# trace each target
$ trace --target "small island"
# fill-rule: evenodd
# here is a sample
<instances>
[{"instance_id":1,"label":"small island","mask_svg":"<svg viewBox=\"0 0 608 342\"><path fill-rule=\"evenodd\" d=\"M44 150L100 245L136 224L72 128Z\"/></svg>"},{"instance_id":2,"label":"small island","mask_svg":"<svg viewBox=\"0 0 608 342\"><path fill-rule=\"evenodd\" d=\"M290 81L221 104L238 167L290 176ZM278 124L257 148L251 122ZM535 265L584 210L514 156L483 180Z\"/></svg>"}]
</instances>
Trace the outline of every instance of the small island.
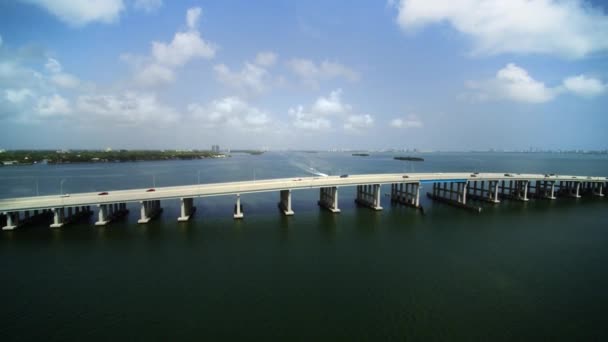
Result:
<instances>
[{"instance_id":1,"label":"small island","mask_svg":"<svg viewBox=\"0 0 608 342\"><path fill-rule=\"evenodd\" d=\"M353 153L352 156L359 156L366 157L370 155L367 153Z\"/></svg>"},{"instance_id":2,"label":"small island","mask_svg":"<svg viewBox=\"0 0 608 342\"><path fill-rule=\"evenodd\" d=\"M407 161L424 161L424 159L420 157L404 156L398 156L393 158L396 160Z\"/></svg>"}]
</instances>

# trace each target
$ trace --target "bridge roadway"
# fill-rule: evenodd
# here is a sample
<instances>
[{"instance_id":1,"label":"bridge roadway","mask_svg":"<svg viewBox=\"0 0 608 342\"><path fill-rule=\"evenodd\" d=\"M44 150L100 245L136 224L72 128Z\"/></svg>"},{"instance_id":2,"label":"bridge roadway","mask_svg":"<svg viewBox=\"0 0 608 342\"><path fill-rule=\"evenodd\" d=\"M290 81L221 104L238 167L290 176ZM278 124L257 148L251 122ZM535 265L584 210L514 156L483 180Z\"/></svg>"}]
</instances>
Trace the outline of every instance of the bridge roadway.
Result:
<instances>
[{"instance_id":1,"label":"bridge roadway","mask_svg":"<svg viewBox=\"0 0 608 342\"><path fill-rule=\"evenodd\" d=\"M236 195L238 207L240 211L240 194L281 191L281 203L290 208L284 208L287 215L291 213L291 190L321 188L321 197L325 196L322 189L335 189L333 193L325 193L337 208L337 187L357 186L357 200L379 209L379 189L381 184L392 184L391 195L399 197L397 193L403 193L405 197L413 195L412 190L416 191L415 197L419 196L419 183L439 183L439 193L434 188L433 196L440 198L441 184L443 184L444 195L449 194L449 200L453 199L451 194L460 191L461 195L479 196L470 193L472 189L467 189L467 184L482 184L480 188L474 187L483 194L495 190L495 202L497 202L499 183L503 183L501 195L510 196L523 189L527 192L529 184L536 182L538 191L539 182L554 184L551 190L556 186L561 189L576 189L575 197L579 197L578 192L581 186L595 189L595 194L602 196L602 189L608 181L608 177L597 177L562 175L531 174L479 173L463 172L459 173L413 173L349 175L345 177L337 176L317 177L298 177L203 184L167 187L156 187L152 192L148 188L110 191L101 196L100 192L78 193L66 195L56 195L0 199L0 212L7 216L11 213L30 211L54 210L58 208L81 208L116 204L120 203L124 206L129 202L142 202L142 218L144 215L144 209L153 211L159 208L159 200L176 199L191 199L197 197L204 197L228 195ZM398 184L416 184L416 188L405 191ZM458 183L457 190L447 189L449 183ZM457 197L456 201L466 205L466 200ZM152 208L144 208L145 203L153 203ZM409 203L418 206L418 198ZM505 193L505 182L511 184ZM184 206L182 202L182 216L184 216ZM552 191L550 197L554 197Z\"/></svg>"}]
</instances>

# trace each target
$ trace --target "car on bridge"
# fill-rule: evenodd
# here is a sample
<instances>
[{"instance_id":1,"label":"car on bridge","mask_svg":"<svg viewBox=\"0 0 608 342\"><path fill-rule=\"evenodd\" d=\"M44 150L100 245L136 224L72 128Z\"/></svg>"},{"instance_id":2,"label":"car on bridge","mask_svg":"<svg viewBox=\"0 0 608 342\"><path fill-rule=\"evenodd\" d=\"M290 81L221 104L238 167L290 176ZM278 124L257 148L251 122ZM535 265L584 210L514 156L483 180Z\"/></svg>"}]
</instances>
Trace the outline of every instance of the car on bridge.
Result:
<instances>
[{"instance_id":1,"label":"car on bridge","mask_svg":"<svg viewBox=\"0 0 608 342\"><path fill-rule=\"evenodd\" d=\"M108 192L101 192L97 195L101 195L99 196L104 195L108 195Z\"/></svg>"}]
</instances>

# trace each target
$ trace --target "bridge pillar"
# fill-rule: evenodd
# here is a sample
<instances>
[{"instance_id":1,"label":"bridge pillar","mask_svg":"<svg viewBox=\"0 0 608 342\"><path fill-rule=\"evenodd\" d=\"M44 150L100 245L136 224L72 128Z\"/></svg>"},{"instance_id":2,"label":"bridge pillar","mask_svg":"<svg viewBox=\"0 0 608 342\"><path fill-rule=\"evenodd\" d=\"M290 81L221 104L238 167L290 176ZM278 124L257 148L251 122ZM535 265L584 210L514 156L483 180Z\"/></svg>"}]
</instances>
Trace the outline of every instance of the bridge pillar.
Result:
<instances>
[{"instance_id":1,"label":"bridge pillar","mask_svg":"<svg viewBox=\"0 0 608 342\"><path fill-rule=\"evenodd\" d=\"M593 189L593 195L601 197L604 197L603 190L603 184L601 183L595 183Z\"/></svg>"},{"instance_id":2,"label":"bridge pillar","mask_svg":"<svg viewBox=\"0 0 608 342\"><path fill-rule=\"evenodd\" d=\"M53 208L51 209L53 214L53 222L50 226L50 228L59 228L63 226L64 225L65 213L63 206L62 208Z\"/></svg>"},{"instance_id":3,"label":"bridge pillar","mask_svg":"<svg viewBox=\"0 0 608 342\"><path fill-rule=\"evenodd\" d=\"M280 193L280 199L279 206L285 216L289 216L294 215L292 208L291 194L291 190L281 190Z\"/></svg>"},{"instance_id":4,"label":"bridge pillar","mask_svg":"<svg viewBox=\"0 0 608 342\"><path fill-rule=\"evenodd\" d=\"M397 203L415 208L419 208L419 201L420 185L419 181L414 183L401 183L391 184L391 201ZM434 191L436 189L434 186Z\"/></svg>"},{"instance_id":5,"label":"bridge pillar","mask_svg":"<svg viewBox=\"0 0 608 342\"><path fill-rule=\"evenodd\" d=\"M469 186L468 181L463 182L449 182L437 183L437 182L433 184L433 193L427 193L428 197L436 201L448 204L454 206L481 212L481 208L465 204L467 200L467 195ZM447 183L450 183L449 190L447 184ZM456 184L456 189L454 189L454 184Z\"/></svg>"},{"instance_id":6,"label":"bridge pillar","mask_svg":"<svg viewBox=\"0 0 608 342\"><path fill-rule=\"evenodd\" d=\"M160 200L153 200L149 201L141 201L140 218L137 222L141 224L148 223L152 219L156 217L163 210L160 206Z\"/></svg>"},{"instance_id":7,"label":"bridge pillar","mask_svg":"<svg viewBox=\"0 0 608 342\"><path fill-rule=\"evenodd\" d=\"M337 187L321 187L320 190L320 198L318 202L318 205L334 213L338 213L341 211L338 207L338 191Z\"/></svg>"},{"instance_id":8,"label":"bridge pillar","mask_svg":"<svg viewBox=\"0 0 608 342\"><path fill-rule=\"evenodd\" d=\"M380 184L374 184L372 185L361 185L357 186L357 197L355 200L355 202L361 205L366 206L372 209L377 211L382 210L381 203Z\"/></svg>"},{"instance_id":9,"label":"bridge pillar","mask_svg":"<svg viewBox=\"0 0 608 342\"><path fill-rule=\"evenodd\" d=\"M244 216L242 205L241 206L240 194L237 194L236 197L236 202L234 207L233 218L236 219L242 219Z\"/></svg>"},{"instance_id":10,"label":"bridge pillar","mask_svg":"<svg viewBox=\"0 0 608 342\"><path fill-rule=\"evenodd\" d=\"M105 204L98 204L98 219L95 224L97 226L104 226L109 222L108 218L108 214L107 205Z\"/></svg>"},{"instance_id":11,"label":"bridge pillar","mask_svg":"<svg viewBox=\"0 0 608 342\"><path fill-rule=\"evenodd\" d=\"M6 220L6 225L1 229L4 230L12 230L16 229L19 225L19 212L5 212Z\"/></svg>"},{"instance_id":12,"label":"bridge pillar","mask_svg":"<svg viewBox=\"0 0 608 342\"><path fill-rule=\"evenodd\" d=\"M178 218L178 222L184 222L189 220L194 213L195 209L193 205L193 198L181 198L180 201L180 215Z\"/></svg>"}]
</instances>

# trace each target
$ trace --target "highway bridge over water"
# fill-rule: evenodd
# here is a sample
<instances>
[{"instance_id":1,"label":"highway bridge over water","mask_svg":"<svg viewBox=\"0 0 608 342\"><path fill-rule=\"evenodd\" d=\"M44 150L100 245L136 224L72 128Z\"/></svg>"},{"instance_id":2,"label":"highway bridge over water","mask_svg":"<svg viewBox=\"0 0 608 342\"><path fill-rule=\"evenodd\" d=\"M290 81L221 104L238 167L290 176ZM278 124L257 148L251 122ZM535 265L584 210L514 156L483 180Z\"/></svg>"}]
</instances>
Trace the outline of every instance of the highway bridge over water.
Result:
<instances>
[{"instance_id":1,"label":"highway bridge over water","mask_svg":"<svg viewBox=\"0 0 608 342\"><path fill-rule=\"evenodd\" d=\"M306 189L320 189L318 204L334 213L339 213L338 190L342 187L356 187L356 203L374 210L381 210L381 185L390 185L390 196L391 202L420 209L420 196L421 184L433 185L427 196L433 200L475 211L481 211L481 207L471 204L471 200L498 203L504 199L527 201L531 198L553 200L559 197L604 196L603 190L608 184L608 177L579 176L544 174L476 173L400 173L396 174L372 174L317 177L301 177L179 186L124 190L4 199L0 200L3 230L12 230L23 224L51 222L50 227L55 228L96 213L96 224L101 226L128 214L127 203L138 203L140 207L138 223L147 223L162 211L161 201L179 200L181 211L177 221L187 221L195 212L194 199L200 197L235 196L234 219L241 219L244 215L241 203L241 194L264 192L278 192L281 212L285 215L294 215L291 202L292 191Z\"/></svg>"}]
</instances>

